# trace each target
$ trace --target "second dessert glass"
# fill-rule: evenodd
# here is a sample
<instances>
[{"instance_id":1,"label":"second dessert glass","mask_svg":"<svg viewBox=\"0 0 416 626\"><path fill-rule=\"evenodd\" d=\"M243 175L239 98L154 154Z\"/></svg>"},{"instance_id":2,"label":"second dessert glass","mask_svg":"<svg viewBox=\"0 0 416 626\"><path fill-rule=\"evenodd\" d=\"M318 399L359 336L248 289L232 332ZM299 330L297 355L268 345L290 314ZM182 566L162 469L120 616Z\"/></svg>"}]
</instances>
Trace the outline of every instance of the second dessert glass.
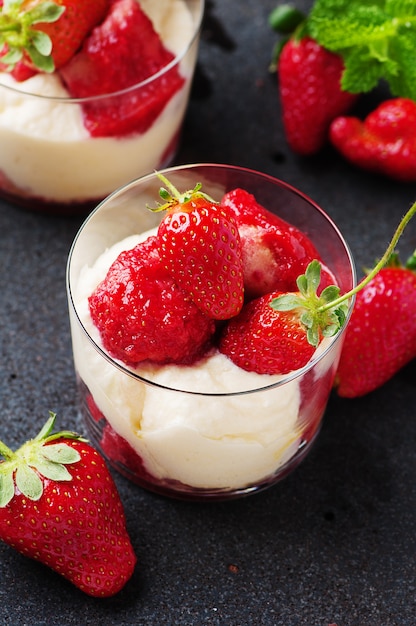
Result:
<instances>
[{"instance_id":1,"label":"second dessert glass","mask_svg":"<svg viewBox=\"0 0 416 626\"><path fill-rule=\"evenodd\" d=\"M69 97L58 75L39 74L19 83L4 71L0 73L0 197L34 211L67 215L87 212L116 188L135 178L171 163L176 151L187 106L197 57L199 38L204 9L204 0L182 0L171 4L142 0L143 8L153 12L156 31L163 31L162 39L166 47L177 54L171 63L143 82L118 92L79 99ZM109 110L117 117L117 130L127 108L130 116L137 105L138 131L106 136L92 135L84 126L84 118L90 111ZM170 92L165 101L153 98L173 76L177 84L174 94ZM159 6L170 11L168 15L158 14ZM143 117L152 120L143 126Z\"/></svg>"},{"instance_id":2,"label":"second dessert glass","mask_svg":"<svg viewBox=\"0 0 416 626\"><path fill-rule=\"evenodd\" d=\"M256 492L272 485L293 470L308 452L318 433L332 385L343 341L345 326L335 337L325 341L310 362L301 369L284 376L259 375L242 371L221 354L196 366L167 366L131 369L112 358L105 352L88 312L88 296L106 273L108 262L96 264L97 259L118 242L154 228L162 217L146 209L146 204L154 205L161 184L155 173L132 182L113 193L90 215L81 228L70 251L67 273L67 285L74 359L84 419L92 441L117 470L144 488L170 497L198 500L234 498ZM205 192L219 201L225 192L240 187L252 193L260 204L303 231L314 243L323 261L332 271L343 294L355 286L355 270L348 246L333 221L309 198L289 185L270 176L242 168L225 165L196 164L167 169L163 173L180 190L191 189L200 181ZM90 271L94 264L96 269L92 279Z\"/></svg>"}]
</instances>

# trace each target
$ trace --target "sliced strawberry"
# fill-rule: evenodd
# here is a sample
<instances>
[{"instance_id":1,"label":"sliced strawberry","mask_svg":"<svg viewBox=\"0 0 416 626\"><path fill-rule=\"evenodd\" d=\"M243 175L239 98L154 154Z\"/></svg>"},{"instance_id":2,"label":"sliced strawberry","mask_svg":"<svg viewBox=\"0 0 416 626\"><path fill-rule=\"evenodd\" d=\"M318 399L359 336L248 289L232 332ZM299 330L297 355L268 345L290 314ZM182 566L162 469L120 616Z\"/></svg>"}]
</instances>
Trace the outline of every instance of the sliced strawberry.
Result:
<instances>
[{"instance_id":1,"label":"sliced strawberry","mask_svg":"<svg viewBox=\"0 0 416 626\"><path fill-rule=\"evenodd\" d=\"M91 34L85 41L83 47L61 71L61 76L71 96L79 98L110 94L133 87L153 76L168 65L174 58L173 54L164 47L150 20L135 0L114 0L105 21L95 28ZM99 98L83 105L85 125L92 136L120 136L132 133L144 133L160 114L170 99L183 85L184 81L175 66L156 79L141 87L110 98Z\"/></svg>"},{"instance_id":2,"label":"sliced strawberry","mask_svg":"<svg viewBox=\"0 0 416 626\"><path fill-rule=\"evenodd\" d=\"M109 270L106 277L89 298L90 313L93 321L100 333L103 344L110 355L133 367L146 359L159 363L191 363L203 354L215 330L214 322L202 313L186 293L181 290L161 264L156 237L150 237L144 242L137 245L134 249L121 253Z\"/></svg>"},{"instance_id":3,"label":"sliced strawberry","mask_svg":"<svg viewBox=\"0 0 416 626\"><path fill-rule=\"evenodd\" d=\"M148 473L141 458L132 447L122 436L118 434L107 421L103 430L102 438L100 442L100 446L103 452L112 463L116 464L118 469L130 472L134 475L135 479L139 478L143 480L152 482L156 479Z\"/></svg>"},{"instance_id":4,"label":"sliced strawberry","mask_svg":"<svg viewBox=\"0 0 416 626\"><path fill-rule=\"evenodd\" d=\"M221 200L221 204L233 212L240 235L244 268L244 286L246 299L255 298L273 291L292 291L297 289L296 284L297 277L305 271L308 264L314 259L321 260L318 252L309 238L300 230L266 209L258 203L253 195L246 191L238 188L227 193ZM323 267L321 285L333 284L334 278L325 267ZM326 273L328 278L323 279Z\"/></svg>"},{"instance_id":5,"label":"sliced strawberry","mask_svg":"<svg viewBox=\"0 0 416 626\"><path fill-rule=\"evenodd\" d=\"M86 389L86 398L85 400L88 413L97 424L106 418L105 417L96 404L93 397L90 392Z\"/></svg>"}]
</instances>

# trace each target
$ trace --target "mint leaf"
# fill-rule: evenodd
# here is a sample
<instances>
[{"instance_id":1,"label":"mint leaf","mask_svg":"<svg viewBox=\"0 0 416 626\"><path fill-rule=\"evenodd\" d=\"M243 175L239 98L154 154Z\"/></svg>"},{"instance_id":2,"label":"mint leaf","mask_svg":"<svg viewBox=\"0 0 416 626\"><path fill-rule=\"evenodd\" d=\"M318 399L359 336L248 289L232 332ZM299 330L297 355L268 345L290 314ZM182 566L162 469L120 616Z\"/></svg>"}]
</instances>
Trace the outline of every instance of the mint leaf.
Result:
<instances>
[{"instance_id":1,"label":"mint leaf","mask_svg":"<svg viewBox=\"0 0 416 626\"><path fill-rule=\"evenodd\" d=\"M387 12L398 17L407 17L412 15L416 17L416 4L414 0L386 0L385 4Z\"/></svg>"},{"instance_id":2,"label":"mint leaf","mask_svg":"<svg viewBox=\"0 0 416 626\"><path fill-rule=\"evenodd\" d=\"M416 101L416 65L415 60L416 56L415 43L416 33L404 33L401 37L394 40L391 45L394 55L397 59L400 70L396 74L391 76L388 80L393 95L398 96L407 97Z\"/></svg>"},{"instance_id":3,"label":"mint leaf","mask_svg":"<svg viewBox=\"0 0 416 626\"><path fill-rule=\"evenodd\" d=\"M389 82L397 77L399 70L399 65L389 59L382 63L373 56L370 51L366 52L361 50L352 50L345 58L346 68L341 80L341 88L352 93L362 93L370 91L377 86L380 81L384 78Z\"/></svg>"},{"instance_id":4,"label":"mint leaf","mask_svg":"<svg viewBox=\"0 0 416 626\"><path fill-rule=\"evenodd\" d=\"M362 0L316 0L311 12L308 22L310 34L325 48L340 55L344 59L345 71L342 78L342 88L353 93L361 93L369 91L375 87L380 80L385 80L394 96L407 97L416 100L416 2L412 0L374 0L363 5Z\"/></svg>"}]
</instances>

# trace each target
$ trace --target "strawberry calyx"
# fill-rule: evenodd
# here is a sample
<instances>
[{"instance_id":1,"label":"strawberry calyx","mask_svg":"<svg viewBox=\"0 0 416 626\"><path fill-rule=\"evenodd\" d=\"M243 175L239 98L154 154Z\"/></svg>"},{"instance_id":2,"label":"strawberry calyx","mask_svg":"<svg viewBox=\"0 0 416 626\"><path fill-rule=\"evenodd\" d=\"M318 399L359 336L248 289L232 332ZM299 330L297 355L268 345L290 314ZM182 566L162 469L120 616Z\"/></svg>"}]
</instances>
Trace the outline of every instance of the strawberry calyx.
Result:
<instances>
[{"instance_id":1,"label":"strawberry calyx","mask_svg":"<svg viewBox=\"0 0 416 626\"><path fill-rule=\"evenodd\" d=\"M308 34L308 27L307 18L305 14L291 4L284 4L276 7L269 15L268 20L270 27L282 37L276 43L273 48L269 68L270 73L276 71L281 52L286 43L292 38L298 41Z\"/></svg>"},{"instance_id":2,"label":"strawberry calyx","mask_svg":"<svg viewBox=\"0 0 416 626\"><path fill-rule=\"evenodd\" d=\"M284 4L282 5L278 5L269 15L268 21L273 30L282 34L290 34L302 23L307 19L304 13L292 5L288 4Z\"/></svg>"},{"instance_id":3,"label":"strawberry calyx","mask_svg":"<svg viewBox=\"0 0 416 626\"><path fill-rule=\"evenodd\" d=\"M15 66L26 54L36 68L44 72L51 73L55 68L52 56L52 40L47 34L33 27L35 25L41 23L52 23L57 21L65 10L65 7L58 5L54 2L47 0L27 10L23 7L25 0L5 0L0 11L0 45L8 51L0 58L0 62L6 65L8 70L12 71Z\"/></svg>"},{"instance_id":4,"label":"strawberry calyx","mask_svg":"<svg viewBox=\"0 0 416 626\"><path fill-rule=\"evenodd\" d=\"M270 305L274 310L287 311L298 310L301 322L305 327L309 344L316 348L322 336L329 337L335 335L345 323L348 309L347 303L342 301L336 306L328 306L340 296L339 286L331 285L325 288L318 297L317 290L320 284L321 272L321 263L314 259L307 267L306 272L298 277L297 282L299 293L290 293L279 296L271 301Z\"/></svg>"},{"instance_id":5,"label":"strawberry calyx","mask_svg":"<svg viewBox=\"0 0 416 626\"><path fill-rule=\"evenodd\" d=\"M15 453L0 440L0 454L5 460L0 463L0 508L6 506L14 498L16 486L19 492L31 500L36 501L41 498L43 491L43 482L40 476L58 482L65 481L71 481L72 477L66 466L81 460L79 452L63 441L51 443L58 439L65 439L85 441L82 437L71 431L64 431L52 433L56 417L54 413L50 412L50 417L36 437L26 442Z\"/></svg>"},{"instance_id":6,"label":"strawberry calyx","mask_svg":"<svg viewBox=\"0 0 416 626\"><path fill-rule=\"evenodd\" d=\"M416 272L416 249L405 262L403 262L398 251L394 251L387 260L384 265L385 268L394 269L404 269ZM371 272L371 268L364 268L364 272L366 275Z\"/></svg>"},{"instance_id":7,"label":"strawberry calyx","mask_svg":"<svg viewBox=\"0 0 416 626\"><path fill-rule=\"evenodd\" d=\"M149 209L154 212L159 212L169 210L174 208L178 205L183 205L195 200L202 199L207 200L208 202L217 204L217 202L208 195L201 191L202 185L201 183L197 183L194 188L181 193L163 174L157 173L158 178L162 181L167 188L163 187L159 188L159 194L163 201L165 202L156 204L156 207L152 207L148 206Z\"/></svg>"},{"instance_id":8,"label":"strawberry calyx","mask_svg":"<svg viewBox=\"0 0 416 626\"><path fill-rule=\"evenodd\" d=\"M348 302L372 280L379 272L383 268L390 263L398 263L398 257L395 251L397 244L407 225L416 213L416 203L415 201L401 220L386 250L374 267L354 288L340 296L339 286L331 285L325 288L318 297L317 292L320 283L321 265L319 261L313 260L306 269L305 274L298 277L297 282L299 293L289 293L281 295L271 301L270 306L276 311L289 311L298 310L301 322L305 328L308 341L312 346L317 347L321 337L331 337L338 333L344 325L347 318ZM416 270L416 250L406 262L406 268Z\"/></svg>"},{"instance_id":9,"label":"strawberry calyx","mask_svg":"<svg viewBox=\"0 0 416 626\"><path fill-rule=\"evenodd\" d=\"M404 266L407 269L411 271L416 272L416 249L412 254L407 260Z\"/></svg>"}]
</instances>

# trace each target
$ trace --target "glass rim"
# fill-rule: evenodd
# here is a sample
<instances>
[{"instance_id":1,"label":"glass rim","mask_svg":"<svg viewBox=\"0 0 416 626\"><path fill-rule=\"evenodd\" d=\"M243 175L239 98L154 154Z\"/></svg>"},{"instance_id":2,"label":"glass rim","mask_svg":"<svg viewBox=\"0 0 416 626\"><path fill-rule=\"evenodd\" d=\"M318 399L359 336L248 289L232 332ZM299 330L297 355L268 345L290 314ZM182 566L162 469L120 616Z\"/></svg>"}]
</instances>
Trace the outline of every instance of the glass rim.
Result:
<instances>
[{"instance_id":1,"label":"glass rim","mask_svg":"<svg viewBox=\"0 0 416 626\"><path fill-rule=\"evenodd\" d=\"M168 64L163 67L155 74L140 82L117 91L108 93L82 97L51 96L27 91L5 84L0 81L0 89L4 89L12 93L21 95L47 102L52 102L62 104L82 104L124 95L150 84L169 72L182 61L194 44L200 33L203 19L206 0L195 0L200 3L199 14L195 23L193 33L187 45Z\"/></svg>"},{"instance_id":2,"label":"glass rim","mask_svg":"<svg viewBox=\"0 0 416 626\"><path fill-rule=\"evenodd\" d=\"M185 389L180 389L158 383L139 374L111 356L93 339L80 318L73 296L73 291L71 287L71 264L77 243L85 227L102 208L118 196L140 184L145 184L156 177L157 173L153 172L137 178L116 189L97 205L80 226L70 247L66 268L66 286L69 303L76 317L77 322L90 343L99 354L119 371L147 385L168 391L190 395L206 397L223 397L238 396L267 391L283 386L303 376L322 360L342 337L346 330L355 303L355 295L350 298L348 305L348 311L344 325L335 336L330 338L327 346L321 351L310 359L306 365L301 368L283 375L281 380L262 386L238 391L218 392L209 392ZM338 227L329 215L313 200L306 194L288 183L269 174L241 166L201 162L196 163L173 166L157 171L169 178L169 173L200 168L220 168L248 174L264 179L275 185L279 186L301 198L309 204L327 221L338 237L347 257L351 273L351 289L356 286L357 278L355 265L352 253L348 244Z\"/></svg>"}]
</instances>

